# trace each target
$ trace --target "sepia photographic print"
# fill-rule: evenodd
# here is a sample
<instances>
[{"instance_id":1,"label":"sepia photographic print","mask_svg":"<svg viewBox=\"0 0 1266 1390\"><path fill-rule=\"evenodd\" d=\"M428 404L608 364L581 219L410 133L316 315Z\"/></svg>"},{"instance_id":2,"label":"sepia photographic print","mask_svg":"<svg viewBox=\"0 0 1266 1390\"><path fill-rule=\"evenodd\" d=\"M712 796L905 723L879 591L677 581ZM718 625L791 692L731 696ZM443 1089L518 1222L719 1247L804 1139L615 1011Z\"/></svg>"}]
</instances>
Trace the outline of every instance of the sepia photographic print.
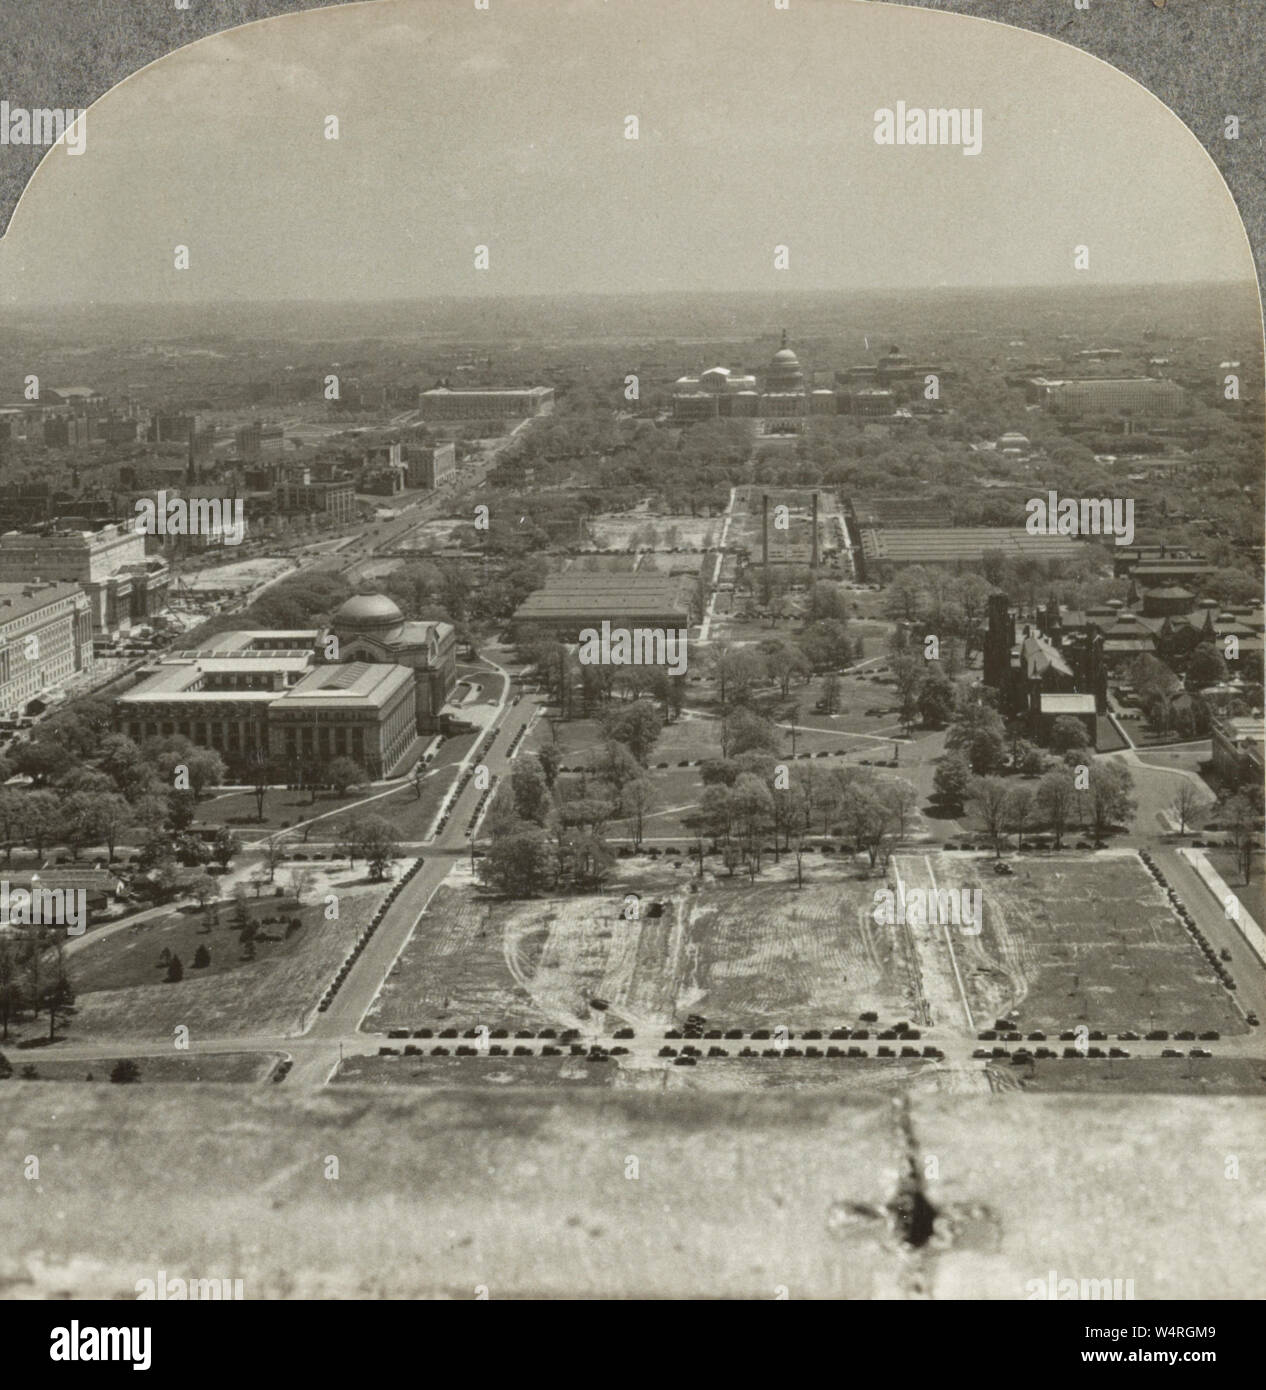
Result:
<instances>
[{"instance_id":1,"label":"sepia photographic print","mask_svg":"<svg viewBox=\"0 0 1266 1390\"><path fill-rule=\"evenodd\" d=\"M1217 163L1189 125L1141 83L1073 43L972 14L858 0L380 0L281 14L198 36L172 23L171 49L98 97L10 80L0 94L0 156L36 153L0 250L0 1290L51 1309L29 1341L33 1367L79 1361L171 1373L224 1355L212 1327L271 1329L323 1368L321 1301L841 1300L922 1306L885 1332L950 1331L933 1305L1008 1301L1057 1363L1217 1361L1227 1306L1259 1297L1266 1204L1266 897L1263 893L1263 333L1253 245ZM1061 25L1088 26L1126 8L1177 25L1181 0L1066 0ZM1260 109L1216 109L1204 133L1261 145ZM237 1303L211 1323L157 1303Z\"/></svg>"}]
</instances>

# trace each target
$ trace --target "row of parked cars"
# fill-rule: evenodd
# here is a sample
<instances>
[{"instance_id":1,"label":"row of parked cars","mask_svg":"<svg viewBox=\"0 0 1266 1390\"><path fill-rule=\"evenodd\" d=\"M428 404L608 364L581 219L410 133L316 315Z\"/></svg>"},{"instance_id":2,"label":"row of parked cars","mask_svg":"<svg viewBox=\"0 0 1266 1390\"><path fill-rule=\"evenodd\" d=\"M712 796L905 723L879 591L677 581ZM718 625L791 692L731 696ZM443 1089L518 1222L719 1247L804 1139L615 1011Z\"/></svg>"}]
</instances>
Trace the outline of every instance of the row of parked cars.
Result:
<instances>
[{"instance_id":1,"label":"row of parked cars","mask_svg":"<svg viewBox=\"0 0 1266 1390\"><path fill-rule=\"evenodd\" d=\"M1226 989L1232 992L1236 990L1236 983L1225 963L1231 960L1231 952L1225 948L1218 951L1200 929L1194 917L1178 894L1170 885L1164 873L1146 847L1138 851L1142 861L1157 883L1165 891L1174 910L1204 955L1210 967ZM1258 1018L1255 1012L1250 1011L1245 1017L1252 1026L1258 1025Z\"/></svg>"},{"instance_id":2,"label":"row of parked cars","mask_svg":"<svg viewBox=\"0 0 1266 1390\"><path fill-rule=\"evenodd\" d=\"M1026 1040L1026 1036L1018 1031L995 1028L978 1032L978 1040L985 1041L1017 1042ZM1164 1041L1170 1038L1169 1030L1153 1029L1143 1035L1131 1030L1120 1031L1115 1035L1119 1041L1136 1041L1142 1039L1149 1041ZM1107 1032L1097 1029L1087 1031L1086 1039L1091 1042L1101 1042L1109 1040ZM1182 1030L1173 1033L1174 1040L1193 1041L1197 1039L1195 1030ZM1075 1041L1078 1033L1073 1029L1064 1029L1057 1034L1060 1041ZM1199 1040L1218 1040L1221 1036L1219 1030L1206 1030L1198 1034ZM1046 1041L1047 1033L1034 1031L1027 1034L1027 1041Z\"/></svg>"},{"instance_id":3,"label":"row of parked cars","mask_svg":"<svg viewBox=\"0 0 1266 1390\"><path fill-rule=\"evenodd\" d=\"M439 1029L420 1027L411 1031L405 1027L392 1027L387 1030L387 1037L391 1039L405 1039L411 1036L415 1039L479 1039L485 1030L482 1025L471 1026L463 1030L454 1024ZM490 1040L523 1039L555 1040L565 1043L571 1043L580 1038L580 1030L573 1028L559 1030L554 1027L545 1027L538 1030L520 1029L511 1034L508 1028L498 1027L486 1030ZM630 1039L635 1036L633 1028L621 1028L613 1035L618 1039Z\"/></svg>"},{"instance_id":4,"label":"row of parked cars","mask_svg":"<svg viewBox=\"0 0 1266 1390\"><path fill-rule=\"evenodd\" d=\"M766 1041L776 1037L784 1042L798 1037L806 1041L831 1040L868 1040L872 1031L867 1027L840 1026L830 1029L810 1028L798 1033L788 1028L776 1028L764 1027L746 1031L740 1028L723 1029L716 1027L709 1028L707 1018L691 1013L682 1028L670 1028L664 1032L665 1039L741 1040ZM921 1032L903 1019L874 1034L878 1040L918 1040ZM865 1025L878 1024L878 1014L871 1010L858 1015L860 1022Z\"/></svg>"},{"instance_id":5,"label":"row of parked cars","mask_svg":"<svg viewBox=\"0 0 1266 1390\"><path fill-rule=\"evenodd\" d=\"M395 883L375 912L371 920L361 933L355 945L344 961L335 977L328 987L318 1005L318 1012L327 1011L339 989L400 892L412 877L423 866L424 860L419 856Z\"/></svg>"},{"instance_id":6,"label":"row of parked cars","mask_svg":"<svg viewBox=\"0 0 1266 1390\"><path fill-rule=\"evenodd\" d=\"M621 1045L609 1048L594 1043L587 1048L583 1044L573 1043L567 1046L546 1044L538 1054L531 1048L521 1045L510 1048L502 1044L491 1044L485 1049L463 1043L451 1048L441 1044L431 1047L429 1056L446 1056L530 1057L538 1055L542 1057L556 1057L567 1055L586 1058L591 1061L604 1062L618 1056L627 1055L629 1050ZM426 1056L426 1049L409 1043L402 1050L385 1044L378 1049L378 1056Z\"/></svg>"},{"instance_id":7,"label":"row of parked cars","mask_svg":"<svg viewBox=\"0 0 1266 1390\"><path fill-rule=\"evenodd\" d=\"M972 1057L983 1060L1004 1060L1008 1058L1015 1064L1036 1060L1062 1058L1072 1060L1087 1058L1128 1058L1132 1055L1127 1049L1114 1045L1106 1049L1096 1046L1083 1047L1075 1046L1064 1047L1061 1053L1049 1047L1039 1046L1031 1052L1025 1047L1018 1048L1013 1052L1006 1047L996 1046L992 1048L981 1047L974 1050ZM1195 1058L1208 1058L1214 1055L1209 1049L1194 1047L1186 1055ZM1181 1058L1185 1054L1179 1049L1167 1048L1162 1050L1161 1056L1165 1058Z\"/></svg>"},{"instance_id":8,"label":"row of parked cars","mask_svg":"<svg viewBox=\"0 0 1266 1390\"><path fill-rule=\"evenodd\" d=\"M707 1050L706 1058L727 1058L734 1054L741 1058L771 1058L775 1059L869 1057L869 1050L856 1046L845 1048L830 1046L824 1049L813 1046L801 1048L790 1046L758 1049L746 1046L733 1054L727 1049L714 1045ZM921 1049L906 1044L898 1050L892 1047L880 1046L875 1055L880 1058L900 1057L938 1059L944 1057L944 1051L933 1045L925 1045ZM666 1044L657 1054L662 1058L697 1059L705 1056L701 1049L688 1044L678 1050Z\"/></svg>"}]
</instances>

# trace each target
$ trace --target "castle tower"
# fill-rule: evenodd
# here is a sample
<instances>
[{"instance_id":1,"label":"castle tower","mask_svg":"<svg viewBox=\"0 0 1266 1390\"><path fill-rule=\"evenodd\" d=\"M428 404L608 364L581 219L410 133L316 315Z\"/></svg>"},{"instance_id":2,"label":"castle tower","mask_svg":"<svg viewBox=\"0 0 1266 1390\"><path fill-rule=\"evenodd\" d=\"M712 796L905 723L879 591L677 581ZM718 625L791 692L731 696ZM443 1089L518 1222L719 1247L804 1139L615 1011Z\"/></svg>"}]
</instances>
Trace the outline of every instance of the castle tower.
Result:
<instances>
[{"instance_id":1,"label":"castle tower","mask_svg":"<svg viewBox=\"0 0 1266 1390\"><path fill-rule=\"evenodd\" d=\"M1010 668L1011 651L1015 643L1014 629L1007 596L1003 593L994 593L989 596L987 609L988 619L983 651L983 679L986 686L1001 691Z\"/></svg>"}]
</instances>

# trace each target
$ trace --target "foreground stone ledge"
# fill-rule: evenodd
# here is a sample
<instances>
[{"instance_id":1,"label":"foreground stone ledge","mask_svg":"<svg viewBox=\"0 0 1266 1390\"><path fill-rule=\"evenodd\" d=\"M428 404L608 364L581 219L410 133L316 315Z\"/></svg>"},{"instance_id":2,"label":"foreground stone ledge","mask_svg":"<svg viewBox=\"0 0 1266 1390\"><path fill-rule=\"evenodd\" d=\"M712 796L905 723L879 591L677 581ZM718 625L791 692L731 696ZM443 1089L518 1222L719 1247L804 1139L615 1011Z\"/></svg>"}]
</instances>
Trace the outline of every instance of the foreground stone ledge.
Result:
<instances>
[{"instance_id":1,"label":"foreground stone ledge","mask_svg":"<svg viewBox=\"0 0 1266 1390\"><path fill-rule=\"evenodd\" d=\"M553 1297L1025 1298L1049 1277L1133 1281L1136 1299L1255 1297L1266 1269L1259 1233L1266 1225L1266 1187L1261 1164L1266 1108L1246 1099L1047 1097L864 1099L815 1095L475 1092L345 1088L308 1097L217 1086L154 1089L9 1082L0 1095L4 1172L0 1219L0 1289L7 1297L133 1297L142 1277L243 1279L246 1297L476 1297ZM38 1181L21 1177L27 1155L40 1158ZM325 1177L331 1155L340 1176Z\"/></svg>"}]
</instances>

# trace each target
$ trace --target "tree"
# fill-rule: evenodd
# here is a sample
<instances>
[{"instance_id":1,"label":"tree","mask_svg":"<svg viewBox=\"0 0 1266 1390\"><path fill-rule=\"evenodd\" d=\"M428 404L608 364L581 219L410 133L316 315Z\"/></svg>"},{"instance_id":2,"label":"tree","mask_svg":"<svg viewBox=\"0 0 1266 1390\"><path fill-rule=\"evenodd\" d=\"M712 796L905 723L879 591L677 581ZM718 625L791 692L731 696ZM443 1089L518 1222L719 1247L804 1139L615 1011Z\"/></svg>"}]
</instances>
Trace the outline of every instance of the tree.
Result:
<instances>
[{"instance_id":1,"label":"tree","mask_svg":"<svg viewBox=\"0 0 1266 1390\"><path fill-rule=\"evenodd\" d=\"M1046 774L1039 783L1035 794L1037 807L1045 822L1052 830L1055 849L1062 848L1062 838L1074 805L1076 795L1070 770L1066 767L1059 767Z\"/></svg>"},{"instance_id":2,"label":"tree","mask_svg":"<svg viewBox=\"0 0 1266 1390\"><path fill-rule=\"evenodd\" d=\"M325 769L325 779L334 790L337 796L342 797L351 789L369 781L368 774L362 766L349 757L335 757Z\"/></svg>"},{"instance_id":3,"label":"tree","mask_svg":"<svg viewBox=\"0 0 1266 1390\"><path fill-rule=\"evenodd\" d=\"M981 727L974 735L968 748L968 759L972 772L979 776L990 776L1002 770L1006 762L1006 749L1002 738L990 729Z\"/></svg>"},{"instance_id":4,"label":"tree","mask_svg":"<svg viewBox=\"0 0 1266 1390\"><path fill-rule=\"evenodd\" d=\"M42 787L65 774L73 767L75 759L69 748L45 735L18 744L12 755L12 765L18 773L30 776L35 787Z\"/></svg>"},{"instance_id":5,"label":"tree","mask_svg":"<svg viewBox=\"0 0 1266 1390\"><path fill-rule=\"evenodd\" d=\"M301 903L304 897L310 892L315 879L315 871L309 867L299 866L291 869L289 876L290 889L296 901Z\"/></svg>"},{"instance_id":6,"label":"tree","mask_svg":"<svg viewBox=\"0 0 1266 1390\"><path fill-rule=\"evenodd\" d=\"M923 566L912 566L900 570L888 586L885 596L885 610L889 616L908 623L914 623L923 612L928 599L929 575Z\"/></svg>"},{"instance_id":7,"label":"tree","mask_svg":"<svg viewBox=\"0 0 1266 1390\"><path fill-rule=\"evenodd\" d=\"M556 869L560 877L564 876L564 862L566 866L565 876L573 886L584 889L596 886L608 876L614 865L614 854L599 834L583 833L568 833L564 838Z\"/></svg>"},{"instance_id":8,"label":"tree","mask_svg":"<svg viewBox=\"0 0 1266 1390\"><path fill-rule=\"evenodd\" d=\"M184 878L174 860L169 857L163 857L151 871L148 879L150 890L155 900L161 903L170 901L178 895L184 886Z\"/></svg>"},{"instance_id":9,"label":"tree","mask_svg":"<svg viewBox=\"0 0 1266 1390\"><path fill-rule=\"evenodd\" d=\"M866 779L858 778L848 789L841 804L845 827L854 843L866 851L871 868L875 867L896 826L896 814L892 802Z\"/></svg>"},{"instance_id":10,"label":"tree","mask_svg":"<svg viewBox=\"0 0 1266 1390\"><path fill-rule=\"evenodd\" d=\"M1079 719L1069 716L1059 716L1053 722L1050 737L1050 746L1053 751L1061 755L1076 750L1090 748L1090 740L1085 726Z\"/></svg>"},{"instance_id":11,"label":"tree","mask_svg":"<svg viewBox=\"0 0 1266 1390\"><path fill-rule=\"evenodd\" d=\"M279 834L268 838L264 843L263 850L263 860L267 873L267 880L270 884L274 882L276 870L285 860L288 848L288 842L285 836Z\"/></svg>"},{"instance_id":12,"label":"tree","mask_svg":"<svg viewBox=\"0 0 1266 1390\"><path fill-rule=\"evenodd\" d=\"M1251 882L1256 842L1256 828L1261 813L1245 793L1237 793L1226 801L1220 809L1220 818L1230 831L1240 874L1246 886Z\"/></svg>"},{"instance_id":13,"label":"tree","mask_svg":"<svg viewBox=\"0 0 1266 1390\"><path fill-rule=\"evenodd\" d=\"M713 676L717 684L719 702L724 709L732 703L743 704L749 700L756 686L766 678L766 664L759 652L722 641L713 645L711 665Z\"/></svg>"},{"instance_id":14,"label":"tree","mask_svg":"<svg viewBox=\"0 0 1266 1390\"><path fill-rule=\"evenodd\" d=\"M619 709L607 718L604 725L605 732L608 738L626 746L640 766L645 766L651 751L661 732L663 724L659 708L652 702L639 700Z\"/></svg>"},{"instance_id":15,"label":"tree","mask_svg":"<svg viewBox=\"0 0 1266 1390\"><path fill-rule=\"evenodd\" d=\"M138 1082L140 1078L140 1070L136 1062L131 1059L120 1059L115 1064L110 1073L110 1082L118 1084L128 1084Z\"/></svg>"},{"instance_id":16,"label":"tree","mask_svg":"<svg viewBox=\"0 0 1266 1390\"><path fill-rule=\"evenodd\" d=\"M257 806L257 820L262 822L264 818L263 811L266 794L272 783L272 768L268 758L267 749L262 746L255 746L248 755L248 763L250 782Z\"/></svg>"},{"instance_id":17,"label":"tree","mask_svg":"<svg viewBox=\"0 0 1266 1390\"><path fill-rule=\"evenodd\" d=\"M808 602L808 616L813 620L831 619L846 623L849 613L849 605L847 592L841 584L833 581L819 580L810 587Z\"/></svg>"},{"instance_id":18,"label":"tree","mask_svg":"<svg viewBox=\"0 0 1266 1390\"><path fill-rule=\"evenodd\" d=\"M994 845L996 857L1000 857L1002 841L1004 837L1008 814L1009 788L1001 778L985 776L974 778L969 785L968 793L969 801Z\"/></svg>"},{"instance_id":19,"label":"tree","mask_svg":"<svg viewBox=\"0 0 1266 1390\"><path fill-rule=\"evenodd\" d=\"M812 667L799 645L788 638L777 637L761 642L759 649L771 675L777 682L783 699L788 698L792 681L797 677L804 679L811 673Z\"/></svg>"},{"instance_id":20,"label":"tree","mask_svg":"<svg viewBox=\"0 0 1266 1390\"><path fill-rule=\"evenodd\" d=\"M1082 794L1096 840L1102 840L1114 824L1129 827L1138 805L1133 796L1133 779L1128 767L1122 762L1116 759L1097 762L1090 767L1088 790Z\"/></svg>"},{"instance_id":21,"label":"tree","mask_svg":"<svg viewBox=\"0 0 1266 1390\"><path fill-rule=\"evenodd\" d=\"M178 982L182 980L183 976L183 966L179 956L173 954L167 968L165 979L166 982Z\"/></svg>"},{"instance_id":22,"label":"tree","mask_svg":"<svg viewBox=\"0 0 1266 1390\"><path fill-rule=\"evenodd\" d=\"M955 694L954 684L942 673L937 671L926 676L918 693L918 712L926 728L944 728L953 717Z\"/></svg>"},{"instance_id":23,"label":"tree","mask_svg":"<svg viewBox=\"0 0 1266 1390\"><path fill-rule=\"evenodd\" d=\"M756 776L750 773L743 773L737 778L731 794L731 804L733 808L735 821L739 828L749 857L756 855L759 862L759 842L772 818L773 807L771 794L767 786Z\"/></svg>"},{"instance_id":24,"label":"tree","mask_svg":"<svg viewBox=\"0 0 1266 1390\"><path fill-rule=\"evenodd\" d=\"M200 799L211 787L222 785L225 781L227 775L225 765L219 754L210 749L196 748L185 759L190 790L196 799Z\"/></svg>"},{"instance_id":25,"label":"tree","mask_svg":"<svg viewBox=\"0 0 1266 1390\"><path fill-rule=\"evenodd\" d=\"M1215 685L1225 680L1227 675L1226 663L1215 645L1207 642L1200 644L1192 654L1187 670L1188 684L1194 688Z\"/></svg>"},{"instance_id":26,"label":"tree","mask_svg":"<svg viewBox=\"0 0 1266 1390\"><path fill-rule=\"evenodd\" d=\"M174 789L167 794L167 814L165 823L170 829L178 834L187 830L192 824L196 815L196 798L192 790Z\"/></svg>"},{"instance_id":27,"label":"tree","mask_svg":"<svg viewBox=\"0 0 1266 1390\"><path fill-rule=\"evenodd\" d=\"M55 967L52 981L45 994L44 1001L48 1011L49 1021L49 1042L54 1041L57 1017L74 1003L74 993L65 964L63 939L59 938L55 941Z\"/></svg>"},{"instance_id":28,"label":"tree","mask_svg":"<svg viewBox=\"0 0 1266 1390\"><path fill-rule=\"evenodd\" d=\"M778 730L771 721L747 709L741 707L722 716L722 758L736 758L747 752L777 754L779 746Z\"/></svg>"},{"instance_id":29,"label":"tree","mask_svg":"<svg viewBox=\"0 0 1266 1390\"><path fill-rule=\"evenodd\" d=\"M24 837L21 833L26 824L26 805L28 796L8 788L0 788L0 834L3 838L6 852L6 862L11 863L14 844L22 842Z\"/></svg>"},{"instance_id":30,"label":"tree","mask_svg":"<svg viewBox=\"0 0 1266 1390\"><path fill-rule=\"evenodd\" d=\"M730 788L722 783L705 787L701 800L699 814L699 824L715 843L728 842L732 832L735 810Z\"/></svg>"},{"instance_id":31,"label":"tree","mask_svg":"<svg viewBox=\"0 0 1266 1390\"><path fill-rule=\"evenodd\" d=\"M892 658L890 665L894 676L898 699L900 724L907 734L913 727L918 713L920 693L927 675L926 664L922 658L912 655L899 655Z\"/></svg>"},{"instance_id":32,"label":"tree","mask_svg":"<svg viewBox=\"0 0 1266 1390\"><path fill-rule=\"evenodd\" d=\"M25 842L33 847L41 858L46 848L64 827L64 814L60 799L52 793L45 791L32 791L25 798Z\"/></svg>"},{"instance_id":33,"label":"tree","mask_svg":"<svg viewBox=\"0 0 1266 1390\"><path fill-rule=\"evenodd\" d=\"M227 826L221 826L217 832L213 845L214 858L223 868L227 868L232 858L240 850L240 841L237 835Z\"/></svg>"},{"instance_id":34,"label":"tree","mask_svg":"<svg viewBox=\"0 0 1266 1390\"><path fill-rule=\"evenodd\" d=\"M537 755L537 761L540 767L547 789L552 791L558 775L561 759L555 744L550 744L543 747Z\"/></svg>"},{"instance_id":35,"label":"tree","mask_svg":"<svg viewBox=\"0 0 1266 1390\"><path fill-rule=\"evenodd\" d=\"M551 804L549 791L538 760L518 759L512 764L511 783L516 814L522 820L543 824Z\"/></svg>"},{"instance_id":36,"label":"tree","mask_svg":"<svg viewBox=\"0 0 1266 1390\"><path fill-rule=\"evenodd\" d=\"M557 875L557 858L549 837L541 827L525 826L517 832L494 839L483 856L477 862L477 873L480 881L511 897L527 897L545 890Z\"/></svg>"},{"instance_id":37,"label":"tree","mask_svg":"<svg viewBox=\"0 0 1266 1390\"><path fill-rule=\"evenodd\" d=\"M1180 782L1174 799L1169 808L1179 823L1179 834L1186 834L1188 825L1202 804L1202 799L1195 783L1191 778L1183 777Z\"/></svg>"},{"instance_id":38,"label":"tree","mask_svg":"<svg viewBox=\"0 0 1266 1390\"><path fill-rule=\"evenodd\" d=\"M1020 739L1016 742L1013 754L1013 765L1019 773L1026 777L1038 777L1045 771L1047 758L1043 750L1027 740Z\"/></svg>"},{"instance_id":39,"label":"tree","mask_svg":"<svg viewBox=\"0 0 1266 1390\"><path fill-rule=\"evenodd\" d=\"M131 802L151 792L156 782L154 771L136 743L125 735L111 734L103 739L97 764L100 769L112 778L119 791Z\"/></svg>"},{"instance_id":40,"label":"tree","mask_svg":"<svg viewBox=\"0 0 1266 1390\"><path fill-rule=\"evenodd\" d=\"M78 792L67 798L65 806L65 825L67 838L76 854L80 848L98 841L106 843L108 857L112 862L118 838L133 818L132 806L118 793L100 793Z\"/></svg>"},{"instance_id":41,"label":"tree","mask_svg":"<svg viewBox=\"0 0 1266 1390\"><path fill-rule=\"evenodd\" d=\"M1008 793L1005 811L1006 824L1017 834L1017 849L1023 850L1023 835L1026 828L1032 822L1035 809L1034 793L1028 788L1021 786L1011 787Z\"/></svg>"},{"instance_id":42,"label":"tree","mask_svg":"<svg viewBox=\"0 0 1266 1390\"><path fill-rule=\"evenodd\" d=\"M967 795L971 776L971 769L965 757L960 753L948 753L939 761L934 777L934 789L937 800L952 808L961 808Z\"/></svg>"},{"instance_id":43,"label":"tree","mask_svg":"<svg viewBox=\"0 0 1266 1390\"><path fill-rule=\"evenodd\" d=\"M799 635L799 644L813 672L832 671L847 664L851 655L861 643L850 644L846 624L837 620L820 620L808 624Z\"/></svg>"},{"instance_id":44,"label":"tree","mask_svg":"<svg viewBox=\"0 0 1266 1390\"><path fill-rule=\"evenodd\" d=\"M387 874L390 863L399 856L400 851L392 824L381 816L369 815L359 822L357 836L360 852L367 862L372 880L381 881Z\"/></svg>"},{"instance_id":45,"label":"tree","mask_svg":"<svg viewBox=\"0 0 1266 1390\"><path fill-rule=\"evenodd\" d=\"M2 1025L2 1040L7 1041L9 1022L20 1001L20 986L18 982L18 964L12 937L6 932L0 935L0 1025Z\"/></svg>"},{"instance_id":46,"label":"tree","mask_svg":"<svg viewBox=\"0 0 1266 1390\"><path fill-rule=\"evenodd\" d=\"M214 914L208 913L208 908L216 902L219 894L219 886L215 878L207 874L194 875L187 885L188 891L195 899L208 920L208 927L214 925Z\"/></svg>"},{"instance_id":47,"label":"tree","mask_svg":"<svg viewBox=\"0 0 1266 1390\"><path fill-rule=\"evenodd\" d=\"M643 837L645 816L655 802L654 790L651 783L646 778L640 778L627 784L621 791L621 808L624 815L633 821L634 843L635 847L640 849Z\"/></svg>"},{"instance_id":48,"label":"tree","mask_svg":"<svg viewBox=\"0 0 1266 1390\"><path fill-rule=\"evenodd\" d=\"M833 671L824 677L822 684L822 694L821 698L822 712L829 715L837 713L839 709L841 685L838 677Z\"/></svg>"},{"instance_id":49,"label":"tree","mask_svg":"<svg viewBox=\"0 0 1266 1390\"><path fill-rule=\"evenodd\" d=\"M889 807L896 824L896 831L898 838L904 839L909 821L918 806L919 794L914 785L904 778L894 778L881 784L880 796Z\"/></svg>"},{"instance_id":50,"label":"tree","mask_svg":"<svg viewBox=\"0 0 1266 1390\"><path fill-rule=\"evenodd\" d=\"M644 771L625 744L608 739L597 752L590 769L594 776L609 784L610 788L618 795L625 784L642 776Z\"/></svg>"},{"instance_id":51,"label":"tree","mask_svg":"<svg viewBox=\"0 0 1266 1390\"><path fill-rule=\"evenodd\" d=\"M201 969L209 967L211 963L211 956L208 948L204 943L198 945L193 958L192 964L194 969Z\"/></svg>"}]
</instances>

